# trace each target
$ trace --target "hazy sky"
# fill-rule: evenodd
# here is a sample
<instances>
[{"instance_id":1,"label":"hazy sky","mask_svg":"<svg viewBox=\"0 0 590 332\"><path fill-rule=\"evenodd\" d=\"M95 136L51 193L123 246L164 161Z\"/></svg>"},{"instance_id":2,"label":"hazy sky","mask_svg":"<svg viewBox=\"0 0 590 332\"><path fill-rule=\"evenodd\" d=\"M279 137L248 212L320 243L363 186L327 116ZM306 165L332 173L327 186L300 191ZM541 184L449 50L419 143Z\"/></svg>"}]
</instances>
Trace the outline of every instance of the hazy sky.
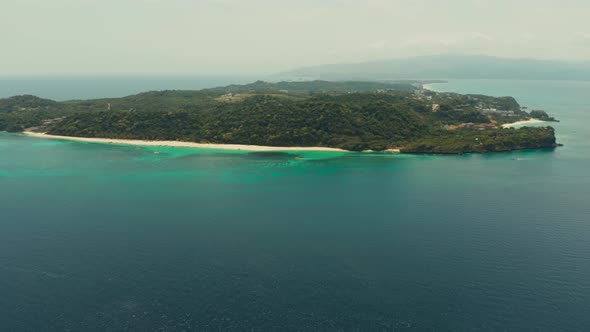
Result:
<instances>
[{"instance_id":1,"label":"hazy sky","mask_svg":"<svg viewBox=\"0 0 590 332\"><path fill-rule=\"evenodd\" d=\"M349 62L451 52L548 59L590 60L590 1L584 0L283 0L0 0L0 75L64 73L78 74L93 73L218 73L233 74L270 73L308 65Z\"/></svg>"}]
</instances>

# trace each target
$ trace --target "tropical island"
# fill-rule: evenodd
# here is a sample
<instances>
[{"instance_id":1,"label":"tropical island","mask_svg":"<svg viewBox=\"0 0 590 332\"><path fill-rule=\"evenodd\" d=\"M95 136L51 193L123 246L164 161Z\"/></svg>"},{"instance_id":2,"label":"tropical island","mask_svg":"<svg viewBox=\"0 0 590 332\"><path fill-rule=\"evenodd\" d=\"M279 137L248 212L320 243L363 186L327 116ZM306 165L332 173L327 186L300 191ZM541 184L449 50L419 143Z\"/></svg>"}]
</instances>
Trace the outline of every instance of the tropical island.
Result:
<instances>
[{"instance_id":1,"label":"tropical island","mask_svg":"<svg viewBox=\"0 0 590 332\"><path fill-rule=\"evenodd\" d=\"M510 124L534 121L557 121L542 110L528 111L513 98L436 92L424 89L420 81L378 82L330 82L326 81L270 83L259 81L248 85L236 85L196 91L153 91L125 97L88 100L55 101L31 96L18 96L0 99L0 130L14 132L30 132L64 138L126 140L157 142L170 141L204 146L214 144L299 148L320 148L354 151L398 151L402 153L421 153L454 154L495 152L528 149L553 148L557 146L554 128L547 126L513 128Z\"/></svg>"}]
</instances>

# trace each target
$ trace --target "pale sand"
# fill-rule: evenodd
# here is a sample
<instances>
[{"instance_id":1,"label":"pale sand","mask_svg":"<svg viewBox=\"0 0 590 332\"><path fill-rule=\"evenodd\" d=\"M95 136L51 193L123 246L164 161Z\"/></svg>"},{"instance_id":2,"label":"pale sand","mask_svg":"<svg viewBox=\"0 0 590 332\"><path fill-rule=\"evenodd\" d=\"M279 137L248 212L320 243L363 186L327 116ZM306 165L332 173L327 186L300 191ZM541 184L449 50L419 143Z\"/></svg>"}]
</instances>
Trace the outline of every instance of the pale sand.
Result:
<instances>
[{"instance_id":1,"label":"pale sand","mask_svg":"<svg viewBox=\"0 0 590 332\"><path fill-rule=\"evenodd\" d=\"M534 124L546 122L541 120L535 119L530 119L528 120L520 121L512 123L504 124L501 126L504 128L508 128L520 126L524 126L530 124Z\"/></svg>"},{"instance_id":2,"label":"pale sand","mask_svg":"<svg viewBox=\"0 0 590 332\"><path fill-rule=\"evenodd\" d=\"M254 151L321 151L344 152L349 152L342 149L323 147L284 147L264 146L250 145L228 144L206 144L190 142L174 141L158 141L136 140L119 139L97 138L91 138L51 135L26 131L23 134L34 137L53 139L76 141L82 142L97 143L117 144L141 146L174 147L199 148L231 150Z\"/></svg>"},{"instance_id":3,"label":"pale sand","mask_svg":"<svg viewBox=\"0 0 590 332\"><path fill-rule=\"evenodd\" d=\"M423 84L422 87L424 90L434 91L432 92L438 92L438 91L433 89L432 86L433 83L428 83L430 84Z\"/></svg>"}]
</instances>

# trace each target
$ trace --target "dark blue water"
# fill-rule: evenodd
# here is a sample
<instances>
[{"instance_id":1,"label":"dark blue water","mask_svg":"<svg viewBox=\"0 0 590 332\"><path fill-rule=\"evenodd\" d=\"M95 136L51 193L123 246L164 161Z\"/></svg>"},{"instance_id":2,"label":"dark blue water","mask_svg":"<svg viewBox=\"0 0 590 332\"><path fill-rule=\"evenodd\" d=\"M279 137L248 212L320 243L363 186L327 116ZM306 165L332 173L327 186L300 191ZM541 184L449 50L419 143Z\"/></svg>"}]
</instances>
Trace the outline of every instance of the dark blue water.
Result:
<instances>
[{"instance_id":1,"label":"dark blue water","mask_svg":"<svg viewBox=\"0 0 590 332\"><path fill-rule=\"evenodd\" d=\"M561 82L530 83L514 82L514 95L532 106L535 101L563 121L557 125L563 149L468 156L395 156L331 153L258 154L170 148L143 148L45 140L0 133L0 324L3 331L284 331L448 330L517 331L584 331L590 329L590 192L589 117L584 82L574 87ZM463 92L465 85L479 93L502 94L511 82L487 81L470 82L456 81L445 89Z\"/></svg>"},{"instance_id":2,"label":"dark blue water","mask_svg":"<svg viewBox=\"0 0 590 332\"><path fill-rule=\"evenodd\" d=\"M231 84L243 84L250 83L262 78L239 76L110 76L70 76L56 77L52 76L42 77L0 77L0 99L16 95L28 94L55 100L92 99L118 97L122 97L148 91L173 90L196 90L224 86Z\"/></svg>"}]
</instances>

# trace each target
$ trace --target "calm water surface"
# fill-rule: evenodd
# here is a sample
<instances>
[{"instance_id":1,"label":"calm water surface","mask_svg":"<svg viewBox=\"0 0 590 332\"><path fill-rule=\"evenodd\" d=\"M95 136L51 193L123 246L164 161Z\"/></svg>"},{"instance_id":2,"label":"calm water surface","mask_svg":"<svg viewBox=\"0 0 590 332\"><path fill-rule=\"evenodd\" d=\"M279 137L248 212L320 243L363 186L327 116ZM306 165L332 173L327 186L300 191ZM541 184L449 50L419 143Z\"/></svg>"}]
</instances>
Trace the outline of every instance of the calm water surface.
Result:
<instances>
[{"instance_id":1,"label":"calm water surface","mask_svg":"<svg viewBox=\"0 0 590 332\"><path fill-rule=\"evenodd\" d=\"M253 82L260 78L249 77L223 76L193 76L188 75L184 76L67 76L57 77L53 76L37 77L33 76L7 77L0 76L0 99L16 95L30 94L59 101L77 99L89 99L122 97L148 91L158 90L196 90L234 84L244 84Z\"/></svg>"},{"instance_id":2,"label":"calm water surface","mask_svg":"<svg viewBox=\"0 0 590 332\"><path fill-rule=\"evenodd\" d=\"M589 83L510 81L455 81L432 89L514 96L524 105L545 109L563 121L556 126L563 149L468 156L396 156L325 153L264 154L173 148L144 148L46 140L0 133L0 331L187 331L376 330L587 331L590 327L590 129Z\"/></svg>"}]
</instances>

